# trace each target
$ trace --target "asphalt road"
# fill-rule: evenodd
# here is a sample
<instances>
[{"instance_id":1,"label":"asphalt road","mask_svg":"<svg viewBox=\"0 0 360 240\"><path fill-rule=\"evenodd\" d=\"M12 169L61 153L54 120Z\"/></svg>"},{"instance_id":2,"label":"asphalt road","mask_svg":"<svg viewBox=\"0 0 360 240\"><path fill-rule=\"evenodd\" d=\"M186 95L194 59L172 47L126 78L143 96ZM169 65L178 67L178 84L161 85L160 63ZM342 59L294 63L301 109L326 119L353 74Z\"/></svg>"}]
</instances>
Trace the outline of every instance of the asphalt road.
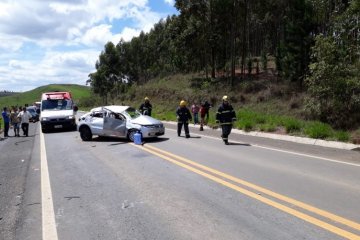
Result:
<instances>
[{"instance_id":1,"label":"asphalt road","mask_svg":"<svg viewBox=\"0 0 360 240\"><path fill-rule=\"evenodd\" d=\"M191 127L191 138L177 137L173 124L167 125L166 134L162 137L139 146L120 139L95 138L90 142L82 142L77 132L61 131L44 134L40 132L37 124L30 124L30 137L11 137L0 142L0 239L59 239L63 240L122 239L292 239L360 239L360 152L349 151L304 145L232 134L230 138L231 145L225 146L220 140L218 131L208 130L201 132Z\"/></svg>"}]
</instances>

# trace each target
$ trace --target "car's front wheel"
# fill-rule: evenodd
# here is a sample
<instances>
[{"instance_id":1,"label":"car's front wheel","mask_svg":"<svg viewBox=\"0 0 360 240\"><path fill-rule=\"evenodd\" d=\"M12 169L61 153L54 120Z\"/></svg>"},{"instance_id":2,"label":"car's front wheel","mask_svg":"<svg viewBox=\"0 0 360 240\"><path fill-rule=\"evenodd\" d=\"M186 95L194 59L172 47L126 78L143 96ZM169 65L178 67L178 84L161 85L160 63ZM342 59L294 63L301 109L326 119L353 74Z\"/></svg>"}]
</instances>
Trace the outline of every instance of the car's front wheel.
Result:
<instances>
[{"instance_id":1,"label":"car's front wheel","mask_svg":"<svg viewBox=\"0 0 360 240\"><path fill-rule=\"evenodd\" d=\"M135 130L130 130L128 133L128 140L131 140L129 141L134 142L134 136L136 132Z\"/></svg>"},{"instance_id":2,"label":"car's front wheel","mask_svg":"<svg viewBox=\"0 0 360 240\"><path fill-rule=\"evenodd\" d=\"M83 141L90 141L92 138L92 133L90 129L88 128L90 127L81 127L79 131L80 131L80 136Z\"/></svg>"}]
</instances>

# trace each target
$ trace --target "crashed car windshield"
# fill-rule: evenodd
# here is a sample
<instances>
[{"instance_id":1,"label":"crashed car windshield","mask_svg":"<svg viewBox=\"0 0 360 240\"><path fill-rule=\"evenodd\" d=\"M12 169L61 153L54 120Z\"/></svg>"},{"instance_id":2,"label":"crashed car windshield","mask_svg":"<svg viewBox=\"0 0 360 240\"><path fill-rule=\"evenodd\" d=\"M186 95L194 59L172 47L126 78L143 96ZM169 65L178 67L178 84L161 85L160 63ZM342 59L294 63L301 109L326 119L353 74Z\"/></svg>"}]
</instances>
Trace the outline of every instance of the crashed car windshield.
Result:
<instances>
[{"instance_id":1,"label":"crashed car windshield","mask_svg":"<svg viewBox=\"0 0 360 240\"><path fill-rule=\"evenodd\" d=\"M137 110L135 108L129 107L130 108L126 109L126 113L133 119L135 119L139 117L140 115L141 117L141 113Z\"/></svg>"}]
</instances>

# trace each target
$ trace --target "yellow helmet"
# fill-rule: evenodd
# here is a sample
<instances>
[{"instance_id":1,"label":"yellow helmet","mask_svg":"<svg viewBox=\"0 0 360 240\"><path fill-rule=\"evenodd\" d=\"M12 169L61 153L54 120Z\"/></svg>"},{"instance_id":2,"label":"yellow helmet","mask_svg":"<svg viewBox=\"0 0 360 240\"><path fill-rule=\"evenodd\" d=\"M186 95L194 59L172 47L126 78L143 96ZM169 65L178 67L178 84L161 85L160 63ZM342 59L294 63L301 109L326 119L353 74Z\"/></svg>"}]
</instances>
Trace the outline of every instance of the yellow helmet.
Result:
<instances>
[{"instance_id":1,"label":"yellow helmet","mask_svg":"<svg viewBox=\"0 0 360 240\"><path fill-rule=\"evenodd\" d=\"M185 100L181 100L180 105L181 106L186 106L186 101Z\"/></svg>"},{"instance_id":2,"label":"yellow helmet","mask_svg":"<svg viewBox=\"0 0 360 240\"><path fill-rule=\"evenodd\" d=\"M150 99L147 97L144 98L145 101Z\"/></svg>"},{"instance_id":3,"label":"yellow helmet","mask_svg":"<svg viewBox=\"0 0 360 240\"><path fill-rule=\"evenodd\" d=\"M226 96L223 96L222 100L224 101L228 101L228 96L224 95Z\"/></svg>"}]
</instances>

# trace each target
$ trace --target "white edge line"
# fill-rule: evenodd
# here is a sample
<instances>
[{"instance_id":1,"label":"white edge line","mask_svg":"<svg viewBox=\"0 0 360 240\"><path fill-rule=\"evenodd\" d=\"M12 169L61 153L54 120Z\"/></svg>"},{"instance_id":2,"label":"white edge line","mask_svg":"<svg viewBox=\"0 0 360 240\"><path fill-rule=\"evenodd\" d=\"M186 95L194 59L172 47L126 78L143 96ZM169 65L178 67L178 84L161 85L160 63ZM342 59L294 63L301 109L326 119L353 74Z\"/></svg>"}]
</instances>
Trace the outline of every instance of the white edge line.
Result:
<instances>
[{"instance_id":1,"label":"white edge line","mask_svg":"<svg viewBox=\"0 0 360 240\"><path fill-rule=\"evenodd\" d=\"M45 144L44 135L40 129L40 147L41 169L41 186L42 208L42 240L58 240L55 218L53 203L52 194L49 175Z\"/></svg>"},{"instance_id":2,"label":"white edge line","mask_svg":"<svg viewBox=\"0 0 360 240\"><path fill-rule=\"evenodd\" d=\"M289 151L273 148L263 146L254 144L255 145L251 145L251 146L265 149L274 151L286 153L295 155L308 157L325 161L342 164L349 165L353 166L360 167L360 164L351 163L337 160L328 158L320 157L312 155L304 154L296 152ZM217 140L221 140L220 138L212 137L213 136L208 136L196 133L191 133L192 135L196 135L208 138ZM244 144L244 142L233 141L231 142L237 143ZM178 130L170 129L165 129L167 130L174 131L174 132Z\"/></svg>"}]
</instances>

